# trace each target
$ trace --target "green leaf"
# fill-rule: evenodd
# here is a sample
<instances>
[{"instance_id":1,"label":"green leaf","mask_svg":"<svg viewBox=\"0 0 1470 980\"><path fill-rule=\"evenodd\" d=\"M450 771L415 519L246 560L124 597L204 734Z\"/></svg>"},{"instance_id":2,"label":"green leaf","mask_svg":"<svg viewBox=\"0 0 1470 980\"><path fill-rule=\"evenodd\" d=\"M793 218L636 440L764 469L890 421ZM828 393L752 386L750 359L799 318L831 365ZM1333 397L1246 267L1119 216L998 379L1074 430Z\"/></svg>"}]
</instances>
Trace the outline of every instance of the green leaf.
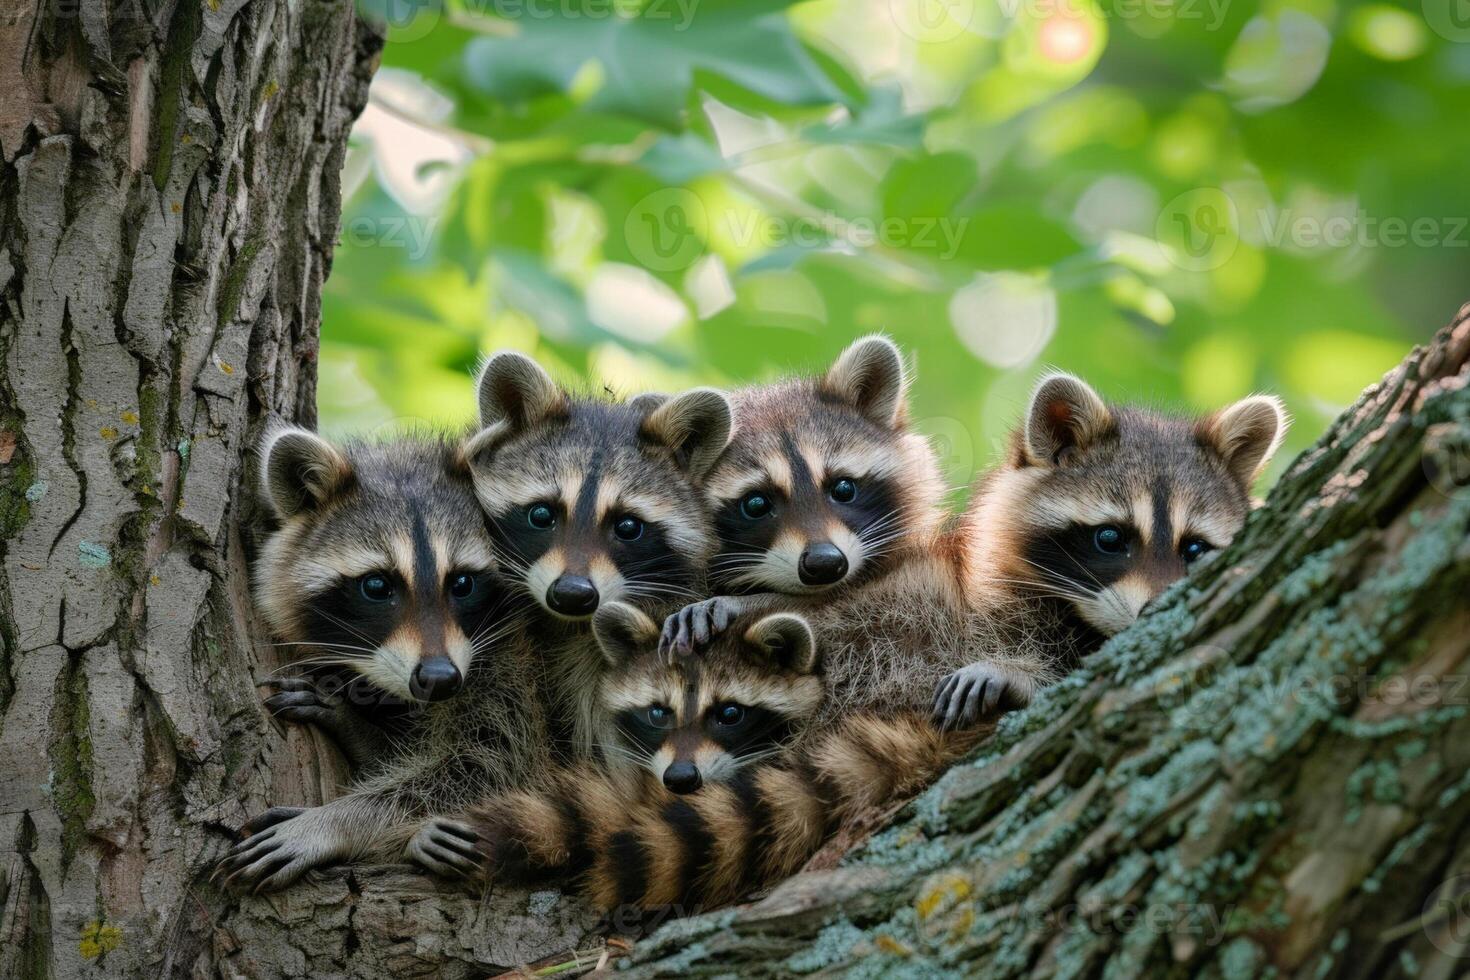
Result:
<instances>
[{"instance_id":1,"label":"green leaf","mask_svg":"<svg viewBox=\"0 0 1470 980\"><path fill-rule=\"evenodd\" d=\"M551 93L565 93L585 64L600 64L604 83L585 102L587 109L622 114L673 130L679 128L696 71L718 75L757 95L783 104L804 105L843 101L843 93L794 36L783 16L766 12L775 5L701 4L688 9L671 2L649 5L639 17L608 15L606 3L587 5L603 13L538 20L519 20L517 38L478 37L468 42L464 54L466 77L487 98L512 103Z\"/></svg>"}]
</instances>

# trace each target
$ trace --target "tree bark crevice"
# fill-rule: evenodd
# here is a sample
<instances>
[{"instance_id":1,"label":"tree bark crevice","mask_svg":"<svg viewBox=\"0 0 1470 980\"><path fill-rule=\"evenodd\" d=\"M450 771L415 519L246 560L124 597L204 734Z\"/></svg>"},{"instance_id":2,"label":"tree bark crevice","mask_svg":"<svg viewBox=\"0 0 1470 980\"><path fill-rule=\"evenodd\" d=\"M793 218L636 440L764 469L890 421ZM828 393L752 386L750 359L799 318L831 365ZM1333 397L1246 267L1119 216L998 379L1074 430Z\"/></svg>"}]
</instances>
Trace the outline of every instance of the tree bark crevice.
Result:
<instances>
[{"instance_id":1,"label":"tree bark crevice","mask_svg":"<svg viewBox=\"0 0 1470 980\"><path fill-rule=\"evenodd\" d=\"M0 13L0 78L9 93L0 115L0 511L0 808L0 976L157 975L164 966L191 971L214 939L209 920L229 903L204 873L242 816L272 798L317 802L342 779L342 767L308 738L281 735L261 712L251 674L279 663L250 607L245 552L250 502L243 490L249 452L268 413L313 420L314 365L300 339L315 336L340 211L338 180L349 128L365 100L380 42L347 0L62 4L29 0Z\"/></svg>"}]
</instances>

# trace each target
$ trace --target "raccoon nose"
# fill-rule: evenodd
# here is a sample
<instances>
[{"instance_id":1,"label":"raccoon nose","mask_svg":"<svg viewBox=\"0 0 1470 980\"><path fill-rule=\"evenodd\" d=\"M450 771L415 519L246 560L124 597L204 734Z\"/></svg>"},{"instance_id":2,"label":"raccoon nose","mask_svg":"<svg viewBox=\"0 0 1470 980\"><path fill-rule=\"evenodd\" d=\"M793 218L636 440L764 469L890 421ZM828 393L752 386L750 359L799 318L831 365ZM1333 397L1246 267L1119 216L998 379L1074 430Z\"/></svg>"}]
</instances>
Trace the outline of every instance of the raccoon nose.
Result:
<instances>
[{"instance_id":1,"label":"raccoon nose","mask_svg":"<svg viewBox=\"0 0 1470 980\"><path fill-rule=\"evenodd\" d=\"M683 794L694 792L701 786L702 780L699 770L692 762L684 761L675 761L666 768L663 775L664 785L670 790L676 793Z\"/></svg>"},{"instance_id":2,"label":"raccoon nose","mask_svg":"<svg viewBox=\"0 0 1470 980\"><path fill-rule=\"evenodd\" d=\"M599 601L599 592L589 578L583 576L563 575L554 581L548 589L546 599L549 606L556 612L569 616L582 616L589 615L597 609Z\"/></svg>"},{"instance_id":3,"label":"raccoon nose","mask_svg":"<svg viewBox=\"0 0 1470 980\"><path fill-rule=\"evenodd\" d=\"M845 554L829 541L810 545L802 552L798 564L799 579L806 585L828 585L838 582L846 575L849 567Z\"/></svg>"},{"instance_id":4,"label":"raccoon nose","mask_svg":"<svg viewBox=\"0 0 1470 980\"><path fill-rule=\"evenodd\" d=\"M462 684L462 675L456 666L446 657L434 657L418 663L412 672L410 686L411 693L419 700L433 702L444 700L457 692Z\"/></svg>"}]
</instances>

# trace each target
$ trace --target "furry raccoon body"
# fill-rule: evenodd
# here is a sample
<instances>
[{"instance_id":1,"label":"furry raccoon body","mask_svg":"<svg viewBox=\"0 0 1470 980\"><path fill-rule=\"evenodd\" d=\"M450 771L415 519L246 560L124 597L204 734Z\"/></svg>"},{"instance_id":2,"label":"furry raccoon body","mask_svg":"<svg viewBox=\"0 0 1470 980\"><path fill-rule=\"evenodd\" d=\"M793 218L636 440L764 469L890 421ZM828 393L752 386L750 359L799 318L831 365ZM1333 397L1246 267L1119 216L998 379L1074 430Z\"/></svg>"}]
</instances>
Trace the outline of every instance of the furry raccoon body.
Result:
<instances>
[{"instance_id":1,"label":"furry raccoon body","mask_svg":"<svg viewBox=\"0 0 1470 980\"><path fill-rule=\"evenodd\" d=\"M534 656L512 591L499 576L490 535L476 502L468 469L453 440L432 433L381 444L333 445L304 430L284 427L269 434L262 451L263 489L280 525L265 541L255 570L257 602L277 635L314 653L306 661L356 672L411 707L403 714L389 746L346 795L317 808L273 808L244 825L245 839L219 865L232 883L264 889L283 888L307 869L330 861L396 853L390 830L411 815L452 810L474 799L527 782L551 766ZM319 719L330 710L307 689L276 695L270 705Z\"/></svg>"}]
</instances>

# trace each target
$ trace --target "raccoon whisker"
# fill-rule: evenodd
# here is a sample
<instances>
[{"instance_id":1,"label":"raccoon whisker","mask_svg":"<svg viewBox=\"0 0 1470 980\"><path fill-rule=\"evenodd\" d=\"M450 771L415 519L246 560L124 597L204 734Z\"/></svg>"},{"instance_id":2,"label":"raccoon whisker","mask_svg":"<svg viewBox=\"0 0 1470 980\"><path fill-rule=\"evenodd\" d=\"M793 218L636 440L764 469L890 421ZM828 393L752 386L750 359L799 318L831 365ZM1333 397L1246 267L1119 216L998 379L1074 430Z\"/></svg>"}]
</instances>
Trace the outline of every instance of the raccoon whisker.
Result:
<instances>
[{"instance_id":1,"label":"raccoon whisker","mask_svg":"<svg viewBox=\"0 0 1470 980\"><path fill-rule=\"evenodd\" d=\"M733 574L742 570L746 570L756 567L761 563L759 559L739 559L741 560L714 564L710 565L710 573L716 575L724 575Z\"/></svg>"},{"instance_id":2,"label":"raccoon whisker","mask_svg":"<svg viewBox=\"0 0 1470 980\"><path fill-rule=\"evenodd\" d=\"M361 658L353 657L324 655L292 662L269 672L265 676L268 680L288 671L297 672L318 667L342 667L353 669L360 665Z\"/></svg>"},{"instance_id":3,"label":"raccoon whisker","mask_svg":"<svg viewBox=\"0 0 1470 980\"><path fill-rule=\"evenodd\" d=\"M364 642L376 646L373 639L351 623L323 609L314 610L333 623L339 626Z\"/></svg>"},{"instance_id":4,"label":"raccoon whisker","mask_svg":"<svg viewBox=\"0 0 1470 980\"><path fill-rule=\"evenodd\" d=\"M769 750L744 756L734 757L733 762L734 768L741 769L757 765L768 760L773 757L781 754L774 750Z\"/></svg>"},{"instance_id":5,"label":"raccoon whisker","mask_svg":"<svg viewBox=\"0 0 1470 980\"><path fill-rule=\"evenodd\" d=\"M720 555L710 561L710 566L714 567L725 564L745 564L759 561L765 556L765 552L756 551Z\"/></svg>"},{"instance_id":6,"label":"raccoon whisker","mask_svg":"<svg viewBox=\"0 0 1470 980\"><path fill-rule=\"evenodd\" d=\"M868 525L858 531L858 537L865 540L896 536L906 532L904 528L895 521L882 521Z\"/></svg>"},{"instance_id":7,"label":"raccoon whisker","mask_svg":"<svg viewBox=\"0 0 1470 980\"><path fill-rule=\"evenodd\" d=\"M284 647L305 646L334 650L359 652L369 655L376 654L376 649L348 644L341 644L325 642L296 641L294 642L274 642L269 645L276 647Z\"/></svg>"},{"instance_id":8,"label":"raccoon whisker","mask_svg":"<svg viewBox=\"0 0 1470 980\"><path fill-rule=\"evenodd\" d=\"M669 562L668 556L664 555L659 555L650 558L646 558L628 565L622 569L624 575L627 577L634 573L643 571L652 566L656 567L661 565L667 566Z\"/></svg>"},{"instance_id":9,"label":"raccoon whisker","mask_svg":"<svg viewBox=\"0 0 1470 980\"><path fill-rule=\"evenodd\" d=\"M1061 578L1040 582L1025 579L994 576L990 579L994 582L1013 585L1030 590L1039 594L1080 601L1093 599L1096 594L1071 585L1067 580Z\"/></svg>"},{"instance_id":10,"label":"raccoon whisker","mask_svg":"<svg viewBox=\"0 0 1470 980\"><path fill-rule=\"evenodd\" d=\"M519 627L519 624L512 623L508 624L502 624L497 627L483 629L475 634L470 639L471 648L477 650L485 646L499 641L515 633Z\"/></svg>"},{"instance_id":11,"label":"raccoon whisker","mask_svg":"<svg viewBox=\"0 0 1470 980\"><path fill-rule=\"evenodd\" d=\"M894 550L891 546L896 541L904 536L904 532L898 532L874 541L863 540L866 557L875 558L887 554Z\"/></svg>"},{"instance_id":12,"label":"raccoon whisker","mask_svg":"<svg viewBox=\"0 0 1470 980\"><path fill-rule=\"evenodd\" d=\"M635 741L636 750L627 746L614 743L596 742L595 747L602 751L610 753L640 764L645 764L651 762L654 754L639 746ZM620 727L618 731L631 739L632 735Z\"/></svg>"},{"instance_id":13,"label":"raccoon whisker","mask_svg":"<svg viewBox=\"0 0 1470 980\"><path fill-rule=\"evenodd\" d=\"M625 584L625 589L628 594L650 597L662 595L668 595L695 598L701 597L701 593L685 587L659 583L630 581Z\"/></svg>"},{"instance_id":14,"label":"raccoon whisker","mask_svg":"<svg viewBox=\"0 0 1470 980\"><path fill-rule=\"evenodd\" d=\"M484 625L468 638L472 650L477 651L515 632L519 627L518 623L511 622L491 623Z\"/></svg>"},{"instance_id":15,"label":"raccoon whisker","mask_svg":"<svg viewBox=\"0 0 1470 980\"><path fill-rule=\"evenodd\" d=\"M868 533L877 533L895 524L900 516L897 508L875 518L858 531L859 538Z\"/></svg>"},{"instance_id":16,"label":"raccoon whisker","mask_svg":"<svg viewBox=\"0 0 1470 980\"><path fill-rule=\"evenodd\" d=\"M1022 560L1041 571L1047 580L1076 587L1094 594L1100 592L1106 588L1092 573L1075 558L1068 553L1068 558L1082 570L1097 586L1097 590L1088 590L1085 584L1068 579L1060 574L1030 559L1021 556Z\"/></svg>"},{"instance_id":17,"label":"raccoon whisker","mask_svg":"<svg viewBox=\"0 0 1470 980\"><path fill-rule=\"evenodd\" d=\"M714 562L748 558L753 559L758 559L764 556L765 551L758 549L744 549L733 551L725 551L715 557Z\"/></svg>"},{"instance_id":18,"label":"raccoon whisker","mask_svg":"<svg viewBox=\"0 0 1470 980\"><path fill-rule=\"evenodd\" d=\"M529 570L531 563L527 557L512 549L503 549L499 554L500 563L515 573L522 574Z\"/></svg>"},{"instance_id":19,"label":"raccoon whisker","mask_svg":"<svg viewBox=\"0 0 1470 980\"><path fill-rule=\"evenodd\" d=\"M1062 547L1051 534L1047 534L1047 539L1057 546L1058 551L1065 556L1096 585L1099 591L1107 588L1084 564L1069 551Z\"/></svg>"},{"instance_id":20,"label":"raccoon whisker","mask_svg":"<svg viewBox=\"0 0 1470 980\"><path fill-rule=\"evenodd\" d=\"M748 586L753 587L762 586L764 582L763 578L755 569L731 576L726 580L731 587L737 587Z\"/></svg>"},{"instance_id":21,"label":"raccoon whisker","mask_svg":"<svg viewBox=\"0 0 1470 980\"><path fill-rule=\"evenodd\" d=\"M512 634L515 630L504 630L473 639L470 645L470 653L472 658L478 657L492 649L502 640Z\"/></svg>"},{"instance_id":22,"label":"raccoon whisker","mask_svg":"<svg viewBox=\"0 0 1470 980\"><path fill-rule=\"evenodd\" d=\"M611 758L620 758L641 765L646 764L652 760L652 755L640 754L618 746L599 745L598 749Z\"/></svg>"}]
</instances>

